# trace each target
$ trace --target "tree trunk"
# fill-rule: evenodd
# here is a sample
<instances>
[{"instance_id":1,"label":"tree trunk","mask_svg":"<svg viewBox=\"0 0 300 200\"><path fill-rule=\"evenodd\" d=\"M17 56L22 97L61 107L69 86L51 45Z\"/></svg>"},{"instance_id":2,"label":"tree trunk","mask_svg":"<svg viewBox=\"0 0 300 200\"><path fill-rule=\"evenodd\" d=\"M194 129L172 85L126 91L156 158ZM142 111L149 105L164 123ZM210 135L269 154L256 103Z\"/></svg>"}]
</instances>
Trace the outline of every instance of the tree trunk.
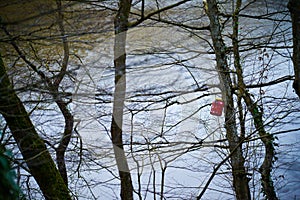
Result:
<instances>
[{"instance_id":1,"label":"tree trunk","mask_svg":"<svg viewBox=\"0 0 300 200\"><path fill-rule=\"evenodd\" d=\"M65 155L66 151L71 139L73 129L74 121L73 116L68 107L69 101L64 100L59 90L60 84L67 73L67 69L69 60L69 45L63 22L64 19L63 8L61 0L56 0L57 10L58 14L57 18L57 22L59 29L61 37L63 49L63 57L62 62L60 66L61 68L58 74L54 78L54 80L46 76L46 74L39 70L37 66L32 62L28 60L17 44L14 40L15 39L8 31L5 26L1 27L10 39L11 44L19 55L27 65L31 67L40 77L44 81L47 86L47 88L55 101L57 105L64 117L65 122L64 131L61 139L57 148L55 148L56 154L56 162L60 173L66 185L68 185L68 179L66 166L65 159Z\"/></svg>"},{"instance_id":2,"label":"tree trunk","mask_svg":"<svg viewBox=\"0 0 300 200\"><path fill-rule=\"evenodd\" d=\"M65 155L66 151L71 139L73 128L74 120L73 116L69 110L66 103L63 100L59 99L60 100L56 100L56 102L58 106L64 117L65 123L65 125L63 135L61 140L58 146L55 150L56 150L56 161L58 168L59 171L67 187L68 185L68 178L66 165L65 160Z\"/></svg>"},{"instance_id":3,"label":"tree trunk","mask_svg":"<svg viewBox=\"0 0 300 200\"><path fill-rule=\"evenodd\" d=\"M222 97L225 103L225 122L226 136L228 140L229 144L229 149L232 154L231 158L231 162L233 179L233 186L238 200L244 200L251 199L248 183L249 180L246 175L246 171L244 165L245 161L243 155L241 142L239 137L238 137L233 97L232 82L230 75L230 70L228 66L226 52L227 54L227 49L224 43L221 32L221 26L219 22L217 2L214 0L207 0L206 11L210 21L210 30L216 57L216 69L218 72L220 81L220 85L222 93Z\"/></svg>"},{"instance_id":4,"label":"tree trunk","mask_svg":"<svg viewBox=\"0 0 300 200\"><path fill-rule=\"evenodd\" d=\"M275 155L273 144L273 138L270 134L265 131L264 127L262 114L259 110L257 105L251 98L250 93L246 90L246 86L244 82L243 75L243 69L240 62L240 54L239 50L238 37L239 21L238 17L240 10L241 4L241 0L237 0L237 5L235 11L233 15L233 29L232 40L234 59L234 64L238 80L238 86L239 94L246 104L248 109L253 117L255 127L265 147L265 157L263 163L260 168L261 178L263 190L268 200L277 200L277 199L271 176L272 166L272 162Z\"/></svg>"},{"instance_id":5,"label":"tree trunk","mask_svg":"<svg viewBox=\"0 0 300 200\"><path fill-rule=\"evenodd\" d=\"M61 66L61 69L58 75L52 84L48 84L48 86L56 103L64 117L65 124L64 129L63 135L58 146L55 150L56 150L56 162L60 173L66 185L68 186L68 178L66 164L65 159L65 155L66 151L71 139L73 128L74 122L74 118L68 107L68 102L65 102L59 94L59 86L65 75L66 74L69 60L69 48L68 39L66 35L63 22L64 18L62 4L61 0L56 1L58 13L58 24L60 31L64 53Z\"/></svg>"},{"instance_id":6,"label":"tree trunk","mask_svg":"<svg viewBox=\"0 0 300 200\"><path fill-rule=\"evenodd\" d=\"M293 85L294 88L297 95L300 97L300 1L298 0L290 0L288 4L288 8L291 14L292 23L293 31L293 61L294 67L295 79Z\"/></svg>"},{"instance_id":7,"label":"tree trunk","mask_svg":"<svg viewBox=\"0 0 300 200\"><path fill-rule=\"evenodd\" d=\"M123 113L126 89L126 37L128 26L128 19L131 6L131 0L120 0L119 5L119 9L114 22L115 33L114 56L115 78L115 86L113 108L113 112L111 128L111 133L114 152L121 182L121 198L124 200L129 200L133 199L133 189L131 177L126 157L123 146L122 135Z\"/></svg>"},{"instance_id":8,"label":"tree trunk","mask_svg":"<svg viewBox=\"0 0 300 200\"><path fill-rule=\"evenodd\" d=\"M0 111L7 123L16 142L31 173L35 179L43 193L44 197L47 199L71 199L68 189L65 184L50 155L42 139L38 135L22 103L14 91L7 74L5 68L2 58L0 56Z\"/></svg>"}]
</instances>

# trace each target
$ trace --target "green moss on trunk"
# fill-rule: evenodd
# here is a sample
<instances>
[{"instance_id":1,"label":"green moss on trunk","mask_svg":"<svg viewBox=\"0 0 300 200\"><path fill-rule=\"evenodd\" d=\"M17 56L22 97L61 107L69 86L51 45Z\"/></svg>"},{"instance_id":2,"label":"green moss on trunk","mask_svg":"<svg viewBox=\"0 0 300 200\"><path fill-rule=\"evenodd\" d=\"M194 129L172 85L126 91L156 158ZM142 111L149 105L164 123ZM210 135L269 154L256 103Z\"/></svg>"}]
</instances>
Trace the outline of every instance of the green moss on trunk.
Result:
<instances>
[{"instance_id":1,"label":"green moss on trunk","mask_svg":"<svg viewBox=\"0 0 300 200\"><path fill-rule=\"evenodd\" d=\"M47 199L62 199L66 200L71 199L68 189L64 183L63 180L56 167L53 160L44 143L37 133L21 101L15 93L8 77L6 71L3 61L0 54L0 112L5 119L11 131L13 136L16 141L26 163L31 173L35 179L43 193L44 197Z\"/></svg>"}]
</instances>

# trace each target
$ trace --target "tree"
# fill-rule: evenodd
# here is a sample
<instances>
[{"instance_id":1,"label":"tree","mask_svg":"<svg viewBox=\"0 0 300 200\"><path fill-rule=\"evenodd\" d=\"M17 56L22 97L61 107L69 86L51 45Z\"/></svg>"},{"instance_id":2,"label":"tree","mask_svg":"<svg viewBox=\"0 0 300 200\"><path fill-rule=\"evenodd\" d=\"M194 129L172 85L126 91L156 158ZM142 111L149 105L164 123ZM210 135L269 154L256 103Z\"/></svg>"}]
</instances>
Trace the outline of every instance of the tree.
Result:
<instances>
[{"instance_id":1,"label":"tree","mask_svg":"<svg viewBox=\"0 0 300 200\"><path fill-rule=\"evenodd\" d=\"M71 199L69 192L50 155L42 139L38 135L21 101L15 93L7 74L2 58L0 56L0 75L1 79L0 86L0 111L5 119L20 150L27 165L42 191L46 199Z\"/></svg>"},{"instance_id":2,"label":"tree","mask_svg":"<svg viewBox=\"0 0 300 200\"><path fill-rule=\"evenodd\" d=\"M245 160L243 155L242 144L243 141L238 137L235 113L233 95L232 85L232 81L230 76L231 71L227 63L227 48L224 43L221 31L221 26L219 22L219 12L217 2L213 0L212 1L208 0L206 4L206 11L210 21L210 30L215 52L217 65L215 69L219 72L220 86L225 104L225 120L226 136L228 140L230 152L232 153L231 157L231 161L233 178L233 185L235 189L237 199L251 199L250 192L248 184L248 180L245 168ZM234 17L238 14L240 7L241 2L238 0L236 11L233 16ZM236 24L238 23L237 19L232 21ZM234 37L235 41L238 39Z\"/></svg>"},{"instance_id":3,"label":"tree","mask_svg":"<svg viewBox=\"0 0 300 200\"><path fill-rule=\"evenodd\" d=\"M51 94L55 102L59 108L64 118L65 123L63 136L62 137L57 148L54 148L56 152L58 168L67 186L68 182L65 160L65 153L71 138L74 123L73 116L68 108L69 100L70 99L64 100L65 93L59 91L61 82L62 82L67 72L69 57L69 48L68 39L67 39L63 22L64 18L62 5L61 1L57 0L56 3L58 14L57 18L58 28L61 34L62 41L63 57L58 72L54 78L50 78L46 73L38 69L39 68L34 62L30 61L27 57L22 51L13 37L8 31L5 26L2 27L7 36L11 39L10 43L17 53L23 60L26 64L32 68L32 69L40 78L45 84L49 93Z\"/></svg>"},{"instance_id":4,"label":"tree","mask_svg":"<svg viewBox=\"0 0 300 200\"><path fill-rule=\"evenodd\" d=\"M121 183L121 198L125 200L133 199L133 189L130 172L124 151L122 135L123 113L126 90L126 40L128 25L128 21L131 5L131 0L120 0L119 4L119 8L114 21L115 36L114 51L114 57L115 79L115 86L113 108L111 128L111 135L114 151L116 161L119 172Z\"/></svg>"},{"instance_id":5,"label":"tree","mask_svg":"<svg viewBox=\"0 0 300 200\"><path fill-rule=\"evenodd\" d=\"M227 77L223 77L220 75L221 91L230 91L228 93L232 100L231 107L234 108L233 98L236 95L240 127L240 137L235 134L239 143L234 146L242 145L245 141L246 132L245 125L245 121L247 110L249 111L252 117L253 122L260 139L264 145L264 151L265 155L259 170L261 174L262 188L265 194L268 199L277 199L277 197L272 179L272 172L274 160L276 160L273 135L266 131L266 127L264 119L263 105L259 105L256 101L253 100L253 95L249 92L248 87L245 83L244 79L245 75L242 66L240 48L247 52L247 44L243 44L242 40L238 38L241 34L246 39L244 35L240 33L239 24L239 19L242 17L250 17L250 15L242 14L241 11L252 3L250 3L242 9L242 1L237 1L235 7L232 3L232 14L225 14L226 10L221 15L216 1L207 1L206 8L211 24L211 34L216 54L217 69L219 74L227 73ZM224 45L222 31L227 32L226 25L230 18L232 18L232 31L229 38L232 42L232 46L227 48L225 44ZM249 188L245 190L249 192L247 197L238 195L241 194L247 194L247 192L244 191L240 193L238 190L244 187L235 188L236 194L238 199L250 199L250 195ZM229 68L227 62L228 58L223 58L230 54L232 49L234 70ZM247 177L248 172L244 169L242 172L245 181L241 184L248 188ZM218 68L218 63L225 63L225 68ZM244 112L243 108L242 99L247 107L248 108ZM223 21L214 16L224 16L225 20ZM235 112L233 108L230 117L232 118L235 116ZM210 16L209 9L215 10L214 14ZM233 185L235 185L234 170L234 165L233 168ZM226 105L228 99L224 94L223 96ZM290 75L285 79L281 80L291 80ZM247 153L241 150L240 150L240 155ZM225 119L225 128L229 124ZM227 136L230 147L230 137ZM231 159L237 158L232 155ZM269 85L274 85L270 81ZM237 87L232 87L234 83ZM238 162L243 164L244 166L245 162ZM236 75L237 81L234 80ZM260 18L256 16L252 18ZM213 26L215 23L217 26ZM273 34L277 34L275 31ZM227 106L225 108L225 114L226 110ZM200 198L203 192L199 197Z\"/></svg>"},{"instance_id":6,"label":"tree","mask_svg":"<svg viewBox=\"0 0 300 200\"><path fill-rule=\"evenodd\" d=\"M243 70L240 59L239 45L238 42L239 18L238 16L240 12L242 1L238 0L236 4L236 8L233 14L233 27L232 42L234 58L234 64L238 80L238 93L242 98L245 102L245 103L253 118L254 125L265 147L265 156L262 164L259 169L262 177L262 182L263 190L265 194L268 199L277 199L272 179L271 173L273 166L273 162L275 155L275 151L273 142L274 140L273 136L266 131L264 125L263 115L263 111L259 110L257 103L253 101L250 94L247 90L245 85L244 78Z\"/></svg>"},{"instance_id":7,"label":"tree","mask_svg":"<svg viewBox=\"0 0 300 200\"><path fill-rule=\"evenodd\" d=\"M300 66L300 56L299 51L300 53L300 36L299 38L300 32L300 24L299 26L300 16L299 12L300 10L300 5L299 1L295 0L290 0L288 4L288 7L291 15L293 31L293 62L294 66L295 78L293 85L294 88L298 96L300 97L300 74L299 70Z\"/></svg>"},{"instance_id":8,"label":"tree","mask_svg":"<svg viewBox=\"0 0 300 200\"><path fill-rule=\"evenodd\" d=\"M36 131L53 157L57 156L57 167L74 198L83 199L134 199L185 199L220 198L263 199L262 186L265 191L271 188L271 193L264 193L270 197L274 191L282 198L280 188L287 179L276 159L282 163L280 151L284 146L276 147L276 137L287 136L298 129L289 127L290 122L297 123L297 103L288 89L293 76L286 69L289 62L290 35L286 10L277 9L277 2L266 1L209 1L210 6L206 15L201 3L189 0L165 1L152 0L120 1L86 1L55 1L57 2L32 1L28 2L18 1L7 2L0 6L3 19L1 37L3 59L7 65L6 69L15 93L25 108ZM35 193L41 198L31 177L16 150L14 164L19 170L22 189L30 197ZM221 95L226 103L224 116L216 117L209 114L210 104ZM6 148L15 148L11 135L7 130L5 140ZM11 15L10 9L19 11ZM269 177L274 183L269 184Z\"/></svg>"}]
</instances>

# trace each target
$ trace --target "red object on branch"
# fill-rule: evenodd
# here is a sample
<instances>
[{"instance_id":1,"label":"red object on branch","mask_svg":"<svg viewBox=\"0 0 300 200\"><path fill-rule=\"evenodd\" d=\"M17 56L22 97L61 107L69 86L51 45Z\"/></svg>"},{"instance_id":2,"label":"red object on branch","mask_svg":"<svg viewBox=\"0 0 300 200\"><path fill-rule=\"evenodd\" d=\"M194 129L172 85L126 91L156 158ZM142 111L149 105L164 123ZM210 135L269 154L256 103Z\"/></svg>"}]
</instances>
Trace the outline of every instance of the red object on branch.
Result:
<instances>
[{"instance_id":1,"label":"red object on branch","mask_svg":"<svg viewBox=\"0 0 300 200\"><path fill-rule=\"evenodd\" d=\"M221 98L216 98L216 99L212 104L210 114L213 115L217 116L221 116L223 111L224 105L224 103Z\"/></svg>"}]
</instances>

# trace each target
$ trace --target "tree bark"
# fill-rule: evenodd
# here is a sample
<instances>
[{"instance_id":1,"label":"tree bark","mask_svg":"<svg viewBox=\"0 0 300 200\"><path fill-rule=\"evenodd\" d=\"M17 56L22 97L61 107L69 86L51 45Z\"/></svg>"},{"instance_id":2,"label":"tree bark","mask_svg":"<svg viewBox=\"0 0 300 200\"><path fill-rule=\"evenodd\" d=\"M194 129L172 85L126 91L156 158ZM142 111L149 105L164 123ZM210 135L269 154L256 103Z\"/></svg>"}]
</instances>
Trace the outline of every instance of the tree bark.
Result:
<instances>
[{"instance_id":1,"label":"tree bark","mask_svg":"<svg viewBox=\"0 0 300 200\"><path fill-rule=\"evenodd\" d=\"M64 117L65 124L64 129L63 135L58 146L55 150L56 150L56 162L60 173L66 185L68 186L68 178L66 164L65 159L65 155L66 151L71 139L74 123L74 118L68 107L68 102L65 102L59 94L59 88L60 84L64 77L67 71L69 60L69 48L68 39L66 35L63 22L64 18L62 5L61 0L57 0L56 3L58 11L58 24L60 32L62 38L62 42L64 53L61 66L61 70L52 84L48 84L49 89L56 103Z\"/></svg>"},{"instance_id":2,"label":"tree bark","mask_svg":"<svg viewBox=\"0 0 300 200\"><path fill-rule=\"evenodd\" d=\"M222 97L225 103L225 122L226 136L229 143L229 149L232 154L231 159L230 157L231 162L233 179L233 186L238 200L244 200L251 199L250 192L248 184L249 180L246 175L246 171L244 166L245 160L243 156L242 147L237 131L236 118L235 113L233 96L232 81L230 75L231 72L228 65L227 60L227 49L222 37L221 28L219 21L219 13L216 0L207 0L206 6L206 12L209 18L210 22L210 30L216 57L216 69L218 72L220 81L220 85L222 93Z\"/></svg>"},{"instance_id":3,"label":"tree bark","mask_svg":"<svg viewBox=\"0 0 300 200\"><path fill-rule=\"evenodd\" d=\"M293 63L294 67L295 79L293 84L293 88L294 88L296 93L300 98L300 1L298 0L290 0L288 4L288 8L290 12L292 21L293 37Z\"/></svg>"},{"instance_id":4,"label":"tree bark","mask_svg":"<svg viewBox=\"0 0 300 200\"><path fill-rule=\"evenodd\" d=\"M69 101L63 100L62 94L59 90L60 84L65 76L66 75L69 61L69 44L67 36L65 32L63 21L64 20L63 9L62 5L61 0L56 0L57 10L58 14L57 18L57 22L59 29L61 37L63 50L63 57L60 70L58 74L53 78L54 80L52 81L52 78L47 77L46 74L39 70L37 66L33 62L29 61L25 55L14 40L15 39L8 31L4 25L2 28L6 34L11 40L10 42L20 57L29 66L37 73L47 86L47 88L55 101L63 116L65 121L64 131L61 139L57 148L55 148L56 154L56 162L60 173L66 185L68 185L68 179L66 166L65 159L65 155L66 151L71 139L73 128L74 123L74 119L72 114L68 107Z\"/></svg>"},{"instance_id":5,"label":"tree bark","mask_svg":"<svg viewBox=\"0 0 300 200\"><path fill-rule=\"evenodd\" d=\"M260 171L262 178L261 178L263 190L268 200L277 200L277 199L271 175L273 160L275 153L273 145L273 136L266 132L264 128L262 112L259 109L257 105L251 98L250 93L246 90L246 86L244 82L243 73L243 69L240 62L240 56L238 40L239 18L238 16L240 11L241 4L241 0L237 0L237 3L235 11L233 15L233 27L232 40L234 59L234 64L238 80L238 92L240 96L244 101L253 118L254 124L257 131L264 145L265 149L265 155L263 163L260 167Z\"/></svg>"},{"instance_id":6,"label":"tree bark","mask_svg":"<svg viewBox=\"0 0 300 200\"><path fill-rule=\"evenodd\" d=\"M131 0L119 0L119 9L115 18L114 23L115 33L114 56L115 78L115 86L113 106L113 112L111 128L111 134L114 152L117 165L121 182L121 198L124 200L129 200L133 199L133 189L130 171L124 150L122 137L123 113L125 97L126 89L126 38L128 26L128 19L131 6Z\"/></svg>"},{"instance_id":7,"label":"tree bark","mask_svg":"<svg viewBox=\"0 0 300 200\"><path fill-rule=\"evenodd\" d=\"M7 74L2 58L0 57L0 111L7 123L16 142L31 173L38 184L45 198L50 200L66 199L66 200L71 199L68 189L54 163L42 139L38 135L22 103L14 91Z\"/></svg>"},{"instance_id":8,"label":"tree bark","mask_svg":"<svg viewBox=\"0 0 300 200\"><path fill-rule=\"evenodd\" d=\"M67 187L68 185L68 178L66 165L65 160L65 155L66 151L71 139L73 128L74 120L73 116L69 110L67 106L69 105L63 101L64 100L59 99L55 101L63 115L64 116L65 124L63 135L61 140L58 146L55 150L56 150L56 161L58 168L59 171L66 185Z\"/></svg>"}]
</instances>

